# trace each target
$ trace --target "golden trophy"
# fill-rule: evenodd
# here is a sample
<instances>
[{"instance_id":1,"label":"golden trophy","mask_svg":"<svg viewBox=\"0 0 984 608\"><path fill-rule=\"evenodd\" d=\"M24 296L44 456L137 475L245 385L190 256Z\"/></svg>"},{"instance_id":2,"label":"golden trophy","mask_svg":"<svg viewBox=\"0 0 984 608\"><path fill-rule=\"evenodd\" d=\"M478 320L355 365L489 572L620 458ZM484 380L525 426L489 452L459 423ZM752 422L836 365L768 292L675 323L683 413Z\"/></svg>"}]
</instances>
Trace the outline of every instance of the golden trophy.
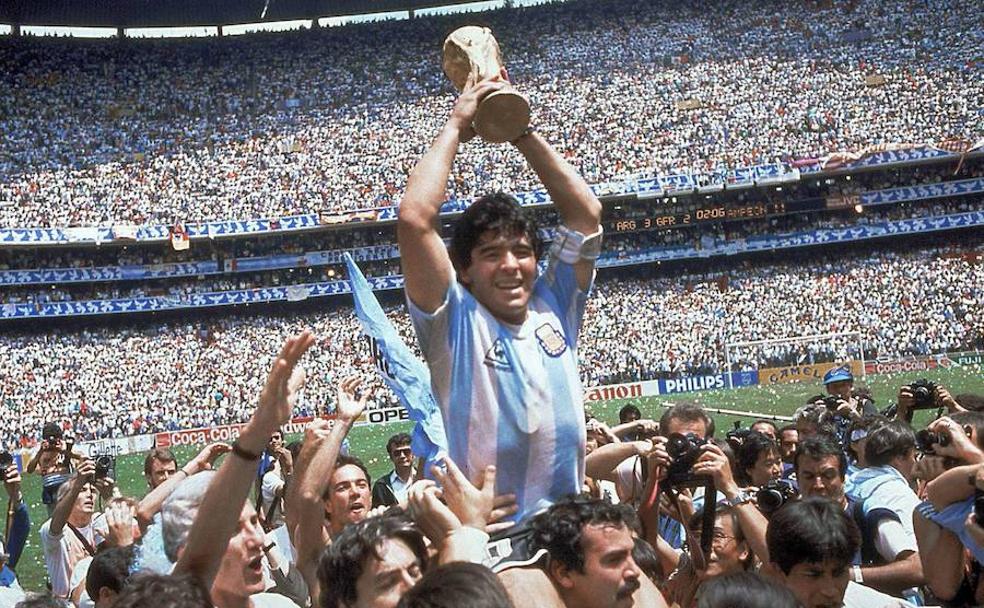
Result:
<instances>
[{"instance_id":1,"label":"golden trophy","mask_svg":"<svg viewBox=\"0 0 984 608\"><path fill-rule=\"evenodd\" d=\"M475 75L475 83L499 74L503 67L499 45L488 27L464 26L454 31L446 38L443 48L443 70L459 92L463 90L469 77ZM485 140L494 143L511 142L521 136L529 126L530 116L530 107L528 99L511 88L490 93L480 103L472 124L476 133Z\"/></svg>"}]
</instances>

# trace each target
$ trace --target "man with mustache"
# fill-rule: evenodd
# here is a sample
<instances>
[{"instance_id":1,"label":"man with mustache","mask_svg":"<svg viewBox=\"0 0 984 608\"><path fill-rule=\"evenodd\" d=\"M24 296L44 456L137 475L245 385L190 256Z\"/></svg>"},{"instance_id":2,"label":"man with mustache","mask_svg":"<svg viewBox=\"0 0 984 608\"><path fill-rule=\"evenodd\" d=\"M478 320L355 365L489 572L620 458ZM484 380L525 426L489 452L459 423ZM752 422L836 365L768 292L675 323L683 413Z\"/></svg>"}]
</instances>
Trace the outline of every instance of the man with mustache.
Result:
<instances>
[{"instance_id":1,"label":"man with mustache","mask_svg":"<svg viewBox=\"0 0 984 608\"><path fill-rule=\"evenodd\" d=\"M640 589L642 572L633 558L634 531L638 524L634 511L626 505L617 505L580 496L564 499L532 520L534 545L547 551L545 571L566 608L601 608L630 607L635 605L634 594Z\"/></svg>"}]
</instances>

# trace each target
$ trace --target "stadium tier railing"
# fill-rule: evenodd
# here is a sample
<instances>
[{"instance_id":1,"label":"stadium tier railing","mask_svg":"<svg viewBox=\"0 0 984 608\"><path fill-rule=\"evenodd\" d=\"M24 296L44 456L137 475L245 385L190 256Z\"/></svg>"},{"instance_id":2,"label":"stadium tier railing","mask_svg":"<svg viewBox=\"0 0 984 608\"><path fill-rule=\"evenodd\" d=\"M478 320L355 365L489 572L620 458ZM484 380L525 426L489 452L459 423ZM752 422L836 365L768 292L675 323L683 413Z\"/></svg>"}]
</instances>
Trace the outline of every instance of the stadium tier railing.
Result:
<instances>
[{"instance_id":1,"label":"stadium tier railing","mask_svg":"<svg viewBox=\"0 0 984 608\"><path fill-rule=\"evenodd\" d=\"M220 263L213 260L142 265L110 266L90 268L65 268L0 270L0 286L50 285L112 281L162 279L324 266L343 263L343 250L331 250L292 255L261 256L229 259ZM832 197L827 201L828 208L860 206L864 207L966 195L984 192L984 178L974 178L940 183L901 187L863 192L857 195ZM348 250L358 262L386 260L400 257L395 245L377 245ZM773 246L770 242L761 243L759 237L751 237L740 251L755 251ZM791 247L815 244L809 240L803 241L802 234L788 235L797 244L785 245ZM682 259L673 251L660 259ZM546 241L552 239L552 231L546 229L542 235ZM717 247L727 251L731 244L721 243ZM834 243L843 240L834 235ZM689 257L703 257L694 254Z\"/></svg>"},{"instance_id":2,"label":"stadium tier railing","mask_svg":"<svg viewBox=\"0 0 984 608\"><path fill-rule=\"evenodd\" d=\"M699 192L708 193L729 189L798 182L804 175L812 177L820 173L840 173L873 167L884 167L931 162L948 158L959 159L961 155L928 145L850 155L845 161L845 154L834 154L822 159L803 159L787 163L772 163L719 172L669 175L596 184L591 187L596 195L602 198L613 196L634 196L643 199ZM321 229L326 226L363 222L385 222L397 220L397 207L387 207L336 214L327 213L244 220L222 220L183 224L179 230L191 240L237 237L261 234L301 232ZM78 244L99 244L113 242L165 242L172 238L176 227L163 225L137 225L123 223L111 226L52 228L0 228L0 247ZM522 205L532 206L549 204L549 197L544 189L516 194ZM458 199L449 201L442 207L442 215L459 213L472 201ZM963 153L975 155L984 154L982 141L972 150Z\"/></svg>"},{"instance_id":3,"label":"stadium tier railing","mask_svg":"<svg viewBox=\"0 0 984 608\"><path fill-rule=\"evenodd\" d=\"M764 235L736 241L717 241L713 245L699 249L689 246L662 247L631 252L605 253L597 260L600 268L645 264L658 261L706 258L747 252L773 250L859 241L896 235L907 235L980 226L984 226L984 210L950 215L880 222L854 227L825 229L777 235ZM129 313L216 307L247 304L305 300L311 298L334 296L349 293L351 289L347 279L326 282L170 296L159 296L101 300L70 301L42 303L10 303L0 306L0 319L44 318ZM396 290L403 288L403 277L398 275L367 278L374 291Z\"/></svg>"}]
</instances>

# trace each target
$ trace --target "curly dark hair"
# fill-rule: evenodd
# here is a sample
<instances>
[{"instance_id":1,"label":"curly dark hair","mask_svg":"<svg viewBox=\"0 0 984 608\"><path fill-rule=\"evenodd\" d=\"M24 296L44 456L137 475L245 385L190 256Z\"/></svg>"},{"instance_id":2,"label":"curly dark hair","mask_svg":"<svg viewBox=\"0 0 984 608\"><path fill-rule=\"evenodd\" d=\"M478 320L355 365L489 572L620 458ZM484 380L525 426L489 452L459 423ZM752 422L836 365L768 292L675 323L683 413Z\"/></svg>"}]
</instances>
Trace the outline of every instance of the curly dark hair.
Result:
<instances>
[{"instance_id":1,"label":"curly dark hair","mask_svg":"<svg viewBox=\"0 0 984 608\"><path fill-rule=\"evenodd\" d=\"M617 527L624 527L639 532L639 521L633 509L625 504L613 504L605 500L593 499L586 494L565 498L533 518L531 525L533 532L533 544L536 549L546 549L551 560L559 563L569 570L582 572L584 567L584 552L581 543L584 525L607 524Z\"/></svg>"},{"instance_id":2,"label":"curly dark hair","mask_svg":"<svg viewBox=\"0 0 984 608\"><path fill-rule=\"evenodd\" d=\"M135 575L124 588L114 604L115 608L212 608L213 604L208 590L200 579L190 574L165 575L153 573Z\"/></svg>"},{"instance_id":3,"label":"curly dark hair","mask_svg":"<svg viewBox=\"0 0 984 608\"><path fill-rule=\"evenodd\" d=\"M479 244L483 235L490 231L496 234L507 236L525 235L538 258L542 252L542 244L537 231L538 226L520 205L516 198L506 193L499 192L480 197L469 206L455 223L449 249L451 260L456 270L461 273L470 267L472 260L472 252Z\"/></svg>"},{"instance_id":4,"label":"curly dark hair","mask_svg":"<svg viewBox=\"0 0 984 608\"><path fill-rule=\"evenodd\" d=\"M413 551L420 563L421 570L426 570L428 559L427 550L423 535L401 509L395 508L388 511L382 516L369 518L358 523L348 525L322 553L318 567L317 575L321 585L320 607L325 608L337 608L354 605L357 600L357 582L370 558L382 559L379 553L382 543L389 539L402 541Z\"/></svg>"}]
</instances>

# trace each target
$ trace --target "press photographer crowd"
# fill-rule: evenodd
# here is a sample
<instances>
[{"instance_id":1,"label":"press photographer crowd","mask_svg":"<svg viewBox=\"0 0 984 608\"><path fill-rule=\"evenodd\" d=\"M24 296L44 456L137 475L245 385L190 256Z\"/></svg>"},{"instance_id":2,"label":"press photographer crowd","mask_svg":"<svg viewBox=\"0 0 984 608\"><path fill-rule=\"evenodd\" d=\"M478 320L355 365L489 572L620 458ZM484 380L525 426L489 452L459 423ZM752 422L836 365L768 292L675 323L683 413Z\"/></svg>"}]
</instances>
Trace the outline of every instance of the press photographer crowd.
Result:
<instances>
[{"instance_id":1,"label":"press photographer crowd","mask_svg":"<svg viewBox=\"0 0 984 608\"><path fill-rule=\"evenodd\" d=\"M256 409L236 442L208 444L190 461L181 463L169 449L155 449L144 458L145 496L123 496L115 485L113 458L81 458L56 424L43 429L41 448L25 472L42 476L50 518L32 532L16 465L3 453L9 508L0 605L105 607L172 606L290 606L355 607L664 606L877 607L978 605L984 593L978 574L984 540L984 395L952 395L945 387L923 379L900 388L896 402L879 411L845 365L824 376L824 391L798 408L792 421L758 420L746 428L718 430L708 413L696 402L677 402L651 420L657 409L626 404L612 426L587 413L583 489L517 523L518 495L495 495L497 468L490 465L472 480L447 456L426 476L408 433L393 434L385 445L393 470L373 481L362 461L373 455L342 445L368 400L356 375L338 384L336 418L312 422L299 440L286 442L282 431L304 381L298 362L314 338L306 332L286 343L260 394ZM25 598L15 572L29 535L41 536L51 593ZM936 416L927 426L912 428L913 414L926 409Z\"/></svg>"}]
</instances>

